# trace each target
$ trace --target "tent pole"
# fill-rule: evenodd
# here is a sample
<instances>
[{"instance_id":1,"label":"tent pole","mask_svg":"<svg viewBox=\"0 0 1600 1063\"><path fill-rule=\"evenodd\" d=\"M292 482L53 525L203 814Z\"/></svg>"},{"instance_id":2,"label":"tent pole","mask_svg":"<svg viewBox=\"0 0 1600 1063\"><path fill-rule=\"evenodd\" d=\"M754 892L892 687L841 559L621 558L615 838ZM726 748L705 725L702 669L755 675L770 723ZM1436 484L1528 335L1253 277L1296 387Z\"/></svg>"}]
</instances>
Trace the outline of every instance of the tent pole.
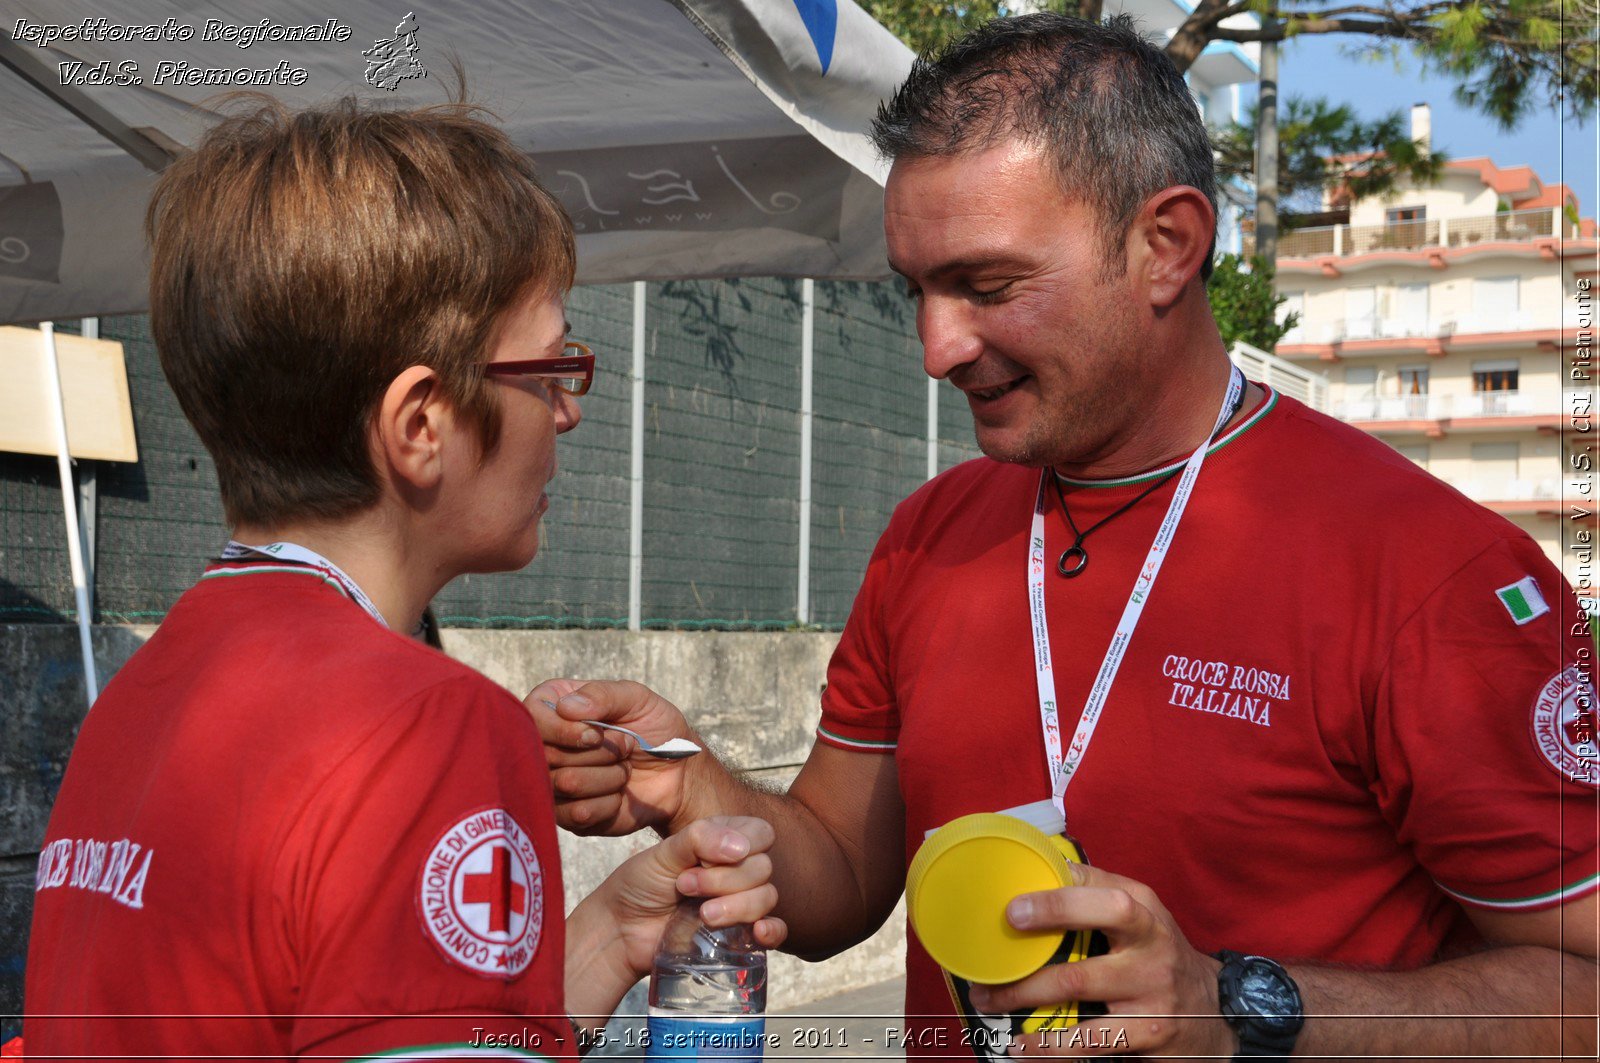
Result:
<instances>
[{"instance_id":1,"label":"tent pole","mask_svg":"<svg viewBox=\"0 0 1600 1063\"><path fill-rule=\"evenodd\" d=\"M812 507L812 479L814 340L815 283L811 277L802 280L801 290L802 308L800 442L800 479L798 543L797 619L800 624L809 624L811 515Z\"/></svg>"},{"instance_id":2,"label":"tent pole","mask_svg":"<svg viewBox=\"0 0 1600 1063\"><path fill-rule=\"evenodd\" d=\"M642 544L644 452L644 406L646 319L646 282L636 281L633 285L633 353L631 418L630 519L630 541L628 631L640 631L642 622Z\"/></svg>"},{"instance_id":3,"label":"tent pole","mask_svg":"<svg viewBox=\"0 0 1600 1063\"><path fill-rule=\"evenodd\" d=\"M58 467L67 532L70 566L73 580L88 703L90 707L98 697L98 682L94 660L86 578L69 450L64 398L61 386L57 348L52 322L46 321L39 325L43 337L47 378L52 393L58 444Z\"/></svg>"}]
</instances>

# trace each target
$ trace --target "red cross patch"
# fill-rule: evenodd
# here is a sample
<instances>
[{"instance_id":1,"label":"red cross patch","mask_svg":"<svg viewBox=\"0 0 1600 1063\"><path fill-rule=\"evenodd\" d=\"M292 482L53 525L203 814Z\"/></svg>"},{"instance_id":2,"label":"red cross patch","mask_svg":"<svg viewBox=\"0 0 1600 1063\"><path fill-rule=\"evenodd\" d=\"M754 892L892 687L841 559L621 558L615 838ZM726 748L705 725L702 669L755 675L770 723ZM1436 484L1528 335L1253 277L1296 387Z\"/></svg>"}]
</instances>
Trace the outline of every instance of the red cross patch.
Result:
<instances>
[{"instance_id":1,"label":"red cross patch","mask_svg":"<svg viewBox=\"0 0 1600 1063\"><path fill-rule=\"evenodd\" d=\"M427 934L446 959L483 976L509 980L525 972L536 954L542 926L543 906L542 874L536 851L527 834L506 810L494 808L471 813L449 827L432 847L419 876L418 909Z\"/></svg>"}]
</instances>

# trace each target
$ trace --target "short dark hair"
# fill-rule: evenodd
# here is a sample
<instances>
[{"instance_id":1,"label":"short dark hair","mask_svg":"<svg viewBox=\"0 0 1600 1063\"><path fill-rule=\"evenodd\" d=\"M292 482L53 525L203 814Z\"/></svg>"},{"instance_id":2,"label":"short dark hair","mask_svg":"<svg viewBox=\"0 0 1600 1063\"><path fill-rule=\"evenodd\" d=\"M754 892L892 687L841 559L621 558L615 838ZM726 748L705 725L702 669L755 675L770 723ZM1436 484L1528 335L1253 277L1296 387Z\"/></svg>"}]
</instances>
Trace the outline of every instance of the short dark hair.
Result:
<instances>
[{"instance_id":1,"label":"short dark hair","mask_svg":"<svg viewBox=\"0 0 1600 1063\"><path fill-rule=\"evenodd\" d=\"M1098 23L1048 12L993 20L915 59L909 76L891 100L880 107L872 128L873 143L885 157L950 157L985 149L1007 138L1041 144L1054 167L1063 193L1086 201L1098 216L1106 276L1120 276L1127 228L1143 202L1165 188L1183 184L1198 189L1217 208L1212 146L1189 88L1164 52L1142 36L1129 16L1119 15ZM1202 278L1210 277L1210 254L1202 267Z\"/></svg>"},{"instance_id":2,"label":"short dark hair","mask_svg":"<svg viewBox=\"0 0 1600 1063\"><path fill-rule=\"evenodd\" d=\"M559 202L538 183L531 160L475 107L459 102L408 110L378 109L351 99L296 113L269 97L235 97L246 108L212 127L193 152L168 167L157 184L145 223L152 244L151 325L164 372L190 422L215 461L225 513L230 522L272 523L305 518L340 519L372 506L380 490L367 443L370 424L386 387L405 367L421 364L438 371L447 398L479 432L486 455L498 441L498 408L483 369L508 309L530 293L562 294L574 280L575 251L572 227Z\"/></svg>"}]
</instances>

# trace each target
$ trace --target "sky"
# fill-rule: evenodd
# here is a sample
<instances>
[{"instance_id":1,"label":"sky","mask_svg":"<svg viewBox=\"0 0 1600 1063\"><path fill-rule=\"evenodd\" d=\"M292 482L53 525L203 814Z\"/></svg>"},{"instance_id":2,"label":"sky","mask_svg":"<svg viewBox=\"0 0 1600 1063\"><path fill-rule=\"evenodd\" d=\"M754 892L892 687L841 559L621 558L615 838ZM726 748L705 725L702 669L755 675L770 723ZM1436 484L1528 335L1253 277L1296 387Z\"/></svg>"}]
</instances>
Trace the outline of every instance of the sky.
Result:
<instances>
[{"instance_id":1,"label":"sky","mask_svg":"<svg viewBox=\"0 0 1600 1063\"><path fill-rule=\"evenodd\" d=\"M1398 109L1407 117L1413 104L1427 102L1432 110L1432 144L1457 159L1487 156L1500 167L1530 165L1545 184L1565 182L1577 193L1582 217L1595 217L1600 203L1597 175L1596 119L1580 124L1574 120L1559 121L1548 108L1531 114L1512 132L1503 132L1492 119L1458 104L1451 95L1454 84L1448 77L1423 74L1422 63L1405 50L1397 65L1391 58L1376 62L1349 57L1351 35L1302 36L1286 43L1280 52L1280 100L1291 96L1320 97L1352 106L1363 119L1371 120ZM1246 105L1255 99L1253 84L1241 97Z\"/></svg>"}]
</instances>

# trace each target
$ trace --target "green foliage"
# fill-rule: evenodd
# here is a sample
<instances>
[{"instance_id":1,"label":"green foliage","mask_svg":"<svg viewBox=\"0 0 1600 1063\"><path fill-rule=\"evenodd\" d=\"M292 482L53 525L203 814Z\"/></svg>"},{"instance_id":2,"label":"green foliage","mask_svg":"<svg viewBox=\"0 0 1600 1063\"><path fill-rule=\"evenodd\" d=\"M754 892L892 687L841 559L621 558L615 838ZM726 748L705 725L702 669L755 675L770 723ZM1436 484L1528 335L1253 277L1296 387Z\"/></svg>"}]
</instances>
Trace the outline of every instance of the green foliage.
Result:
<instances>
[{"instance_id":1,"label":"green foliage","mask_svg":"<svg viewBox=\"0 0 1600 1063\"><path fill-rule=\"evenodd\" d=\"M1099 2L1081 3L1077 0L1048 0L1044 3L1032 5L1004 0L858 0L859 5L912 49L919 53L937 47L950 38L961 34L996 17L1018 14L1031 10L1048 10L1099 18Z\"/></svg>"},{"instance_id":2,"label":"green foliage","mask_svg":"<svg viewBox=\"0 0 1600 1063\"><path fill-rule=\"evenodd\" d=\"M1579 119L1593 116L1600 91L1600 56L1593 0L1400 0L1380 5L1349 5L1337 0L1201 0L1167 49L1181 70L1188 67L1211 40L1245 42L1307 34L1337 34L1348 37L1361 51L1376 55L1390 55L1397 44L1405 44L1428 66L1456 82L1454 97L1464 105L1481 111L1507 131L1541 106ZM1223 27L1220 21L1243 6L1263 17L1265 28Z\"/></svg>"},{"instance_id":3,"label":"green foliage","mask_svg":"<svg viewBox=\"0 0 1600 1063\"><path fill-rule=\"evenodd\" d=\"M1253 259L1248 270L1239 255L1227 254L1216 260L1207 290L1213 313L1224 343L1229 348L1239 340L1269 352L1273 351L1277 342L1298 322L1298 315L1290 313L1280 325L1277 319L1277 309L1286 299L1274 292L1272 267L1259 257Z\"/></svg>"},{"instance_id":4,"label":"green foliage","mask_svg":"<svg viewBox=\"0 0 1600 1063\"><path fill-rule=\"evenodd\" d=\"M1277 190L1280 211L1312 212L1321 209L1322 191L1343 188L1355 199L1387 193L1404 179L1417 186L1433 185L1442 177L1448 156L1440 152L1426 153L1409 137L1407 118L1398 110L1371 122L1361 121L1349 106L1331 104L1328 100L1290 97L1278 113L1279 175ZM1219 179L1236 178L1253 185L1258 118L1257 107L1251 106L1244 122L1211 131L1217 153Z\"/></svg>"},{"instance_id":5,"label":"green foliage","mask_svg":"<svg viewBox=\"0 0 1600 1063\"><path fill-rule=\"evenodd\" d=\"M1593 116L1600 91L1600 53L1593 0L1393 0L1384 4L1352 5L1340 0L1198 0L1191 14L1166 48L1178 69L1186 71L1210 41L1256 42L1303 34L1340 34L1369 52L1384 53L1401 44L1456 82L1455 97L1510 129L1542 104L1581 117ZM998 15L1014 14L1025 6L1015 0L862 0L861 6L915 50L922 51ZM1048 0L1042 8L1099 19L1101 0ZM1229 16L1247 11L1257 14L1265 27L1223 26Z\"/></svg>"}]
</instances>

